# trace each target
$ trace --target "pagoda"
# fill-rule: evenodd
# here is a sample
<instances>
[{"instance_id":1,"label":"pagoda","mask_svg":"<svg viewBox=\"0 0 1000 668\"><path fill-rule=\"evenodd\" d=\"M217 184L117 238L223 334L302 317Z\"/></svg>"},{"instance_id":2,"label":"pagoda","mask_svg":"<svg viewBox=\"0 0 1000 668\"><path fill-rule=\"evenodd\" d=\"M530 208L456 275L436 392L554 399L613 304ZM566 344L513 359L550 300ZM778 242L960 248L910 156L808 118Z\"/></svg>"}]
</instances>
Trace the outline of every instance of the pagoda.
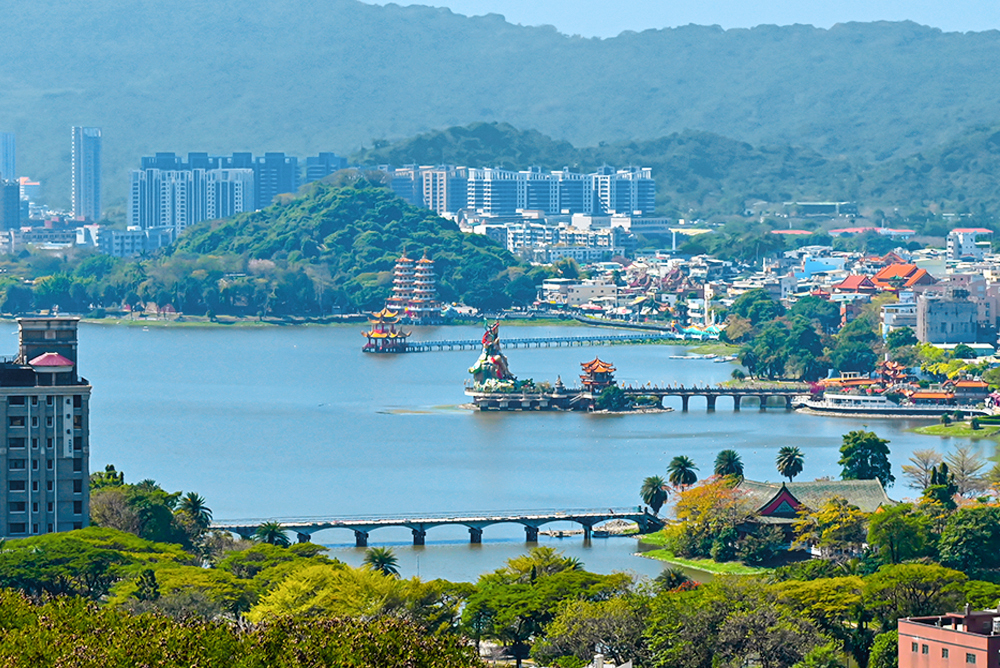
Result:
<instances>
[{"instance_id":1,"label":"pagoda","mask_svg":"<svg viewBox=\"0 0 1000 668\"><path fill-rule=\"evenodd\" d=\"M369 319L371 327L362 334L367 338L367 342L361 350L368 353L402 353L407 351L407 339L411 333L396 328L400 321L397 313L386 308L376 313L372 313Z\"/></svg>"},{"instance_id":2,"label":"pagoda","mask_svg":"<svg viewBox=\"0 0 1000 668\"><path fill-rule=\"evenodd\" d=\"M596 357L592 361L580 364L584 373L580 376L582 384L586 391L592 394L598 394L604 389L615 384L613 374L616 369L609 363L603 361Z\"/></svg>"},{"instance_id":3,"label":"pagoda","mask_svg":"<svg viewBox=\"0 0 1000 668\"><path fill-rule=\"evenodd\" d=\"M434 322L440 319L440 305L437 299L436 279L433 260L429 259L425 253L422 259L416 261L406 256L405 252L397 261L394 269L392 296L387 299L386 308L406 316L410 322L421 323Z\"/></svg>"}]
</instances>

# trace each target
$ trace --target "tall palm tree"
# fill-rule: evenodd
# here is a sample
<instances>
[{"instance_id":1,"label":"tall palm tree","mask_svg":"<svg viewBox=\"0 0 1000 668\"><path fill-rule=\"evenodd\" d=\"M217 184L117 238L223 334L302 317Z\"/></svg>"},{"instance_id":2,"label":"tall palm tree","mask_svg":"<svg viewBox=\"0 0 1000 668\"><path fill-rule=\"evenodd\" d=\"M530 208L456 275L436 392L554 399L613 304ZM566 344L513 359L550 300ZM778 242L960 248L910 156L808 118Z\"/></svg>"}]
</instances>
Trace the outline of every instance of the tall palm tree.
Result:
<instances>
[{"instance_id":1,"label":"tall palm tree","mask_svg":"<svg viewBox=\"0 0 1000 668\"><path fill-rule=\"evenodd\" d=\"M363 563L371 568L372 570L380 572L383 576L399 576L398 565L398 560L391 548L379 547L374 547L366 550Z\"/></svg>"},{"instance_id":2,"label":"tall palm tree","mask_svg":"<svg viewBox=\"0 0 1000 668\"><path fill-rule=\"evenodd\" d=\"M780 449L776 459L776 466L780 476L787 477L791 483L794 477L803 471L803 455L799 448L790 446L785 446Z\"/></svg>"},{"instance_id":3,"label":"tall palm tree","mask_svg":"<svg viewBox=\"0 0 1000 668\"><path fill-rule=\"evenodd\" d=\"M714 474L720 476L731 476L742 479L744 475L744 470L741 458L735 450L727 449L719 452L715 460L714 467Z\"/></svg>"},{"instance_id":4,"label":"tall palm tree","mask_svg":"<svg viewBox=\"0 0 1000 668\"><path fill-rule=\"evenodd\" d=\"M659 511L668 498L667 483L662 477L653 475L644 479L640 491L641 500L652 509L654 514L658 514Z\"/></svg>"},{"instance_id":5,"label":"tall palm tree","mask_svg":"<svg viewBox=\"0 0 1000 668\"><path fill-rule=\"evenodd\" d=\"M262 543L266 543L282 547L288 547L291 543L279 521L263 522L255 531L252 538L255 542Z\"/></svg>"},{"instance_id":6,"label":"tall palm tree","mask_svg":"<svg viewBox=\"0 0 1000 668\"><path fill-rule=\"evenodd\" d=\"M212 521L212 510L206 505L204 497L194 492L189 492L180 499L179 510L188 514L200 528L207 529Z\"/></svg>"},{"instance_id":7,"label":"tall palm tree","mask_svg":"<svg viewBox=\"0 0 1000 668\"><path fill-rule=\"evenodd\" d=\"M692 460L686 456L675 456L668 466L668 478L671 484L677 487L684 488L694 484L698 480L696 472L698 469L694 464Z\"/></svg>"}]
</instances>

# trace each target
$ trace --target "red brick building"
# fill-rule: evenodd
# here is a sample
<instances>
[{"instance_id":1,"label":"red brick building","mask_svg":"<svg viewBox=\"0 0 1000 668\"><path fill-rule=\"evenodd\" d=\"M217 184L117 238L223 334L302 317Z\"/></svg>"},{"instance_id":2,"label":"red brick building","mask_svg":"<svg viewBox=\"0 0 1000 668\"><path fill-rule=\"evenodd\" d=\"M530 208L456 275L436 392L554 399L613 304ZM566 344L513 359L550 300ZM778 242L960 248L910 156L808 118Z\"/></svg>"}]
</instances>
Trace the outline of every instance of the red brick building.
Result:
<instances>
[{"instance_id":1,"label":"red brick building","mask_svg":"<svg viewBox=\"0 0 1000 668\"><path fill-rule=\"evenodd\" d=\"M1000 668L1000 613L991 610L981 611L971 611L967 605L964 613L950 613L940 616L899 619L898 623L899 639L898 655L900 668Z\"/></svg>"}]
</instances>

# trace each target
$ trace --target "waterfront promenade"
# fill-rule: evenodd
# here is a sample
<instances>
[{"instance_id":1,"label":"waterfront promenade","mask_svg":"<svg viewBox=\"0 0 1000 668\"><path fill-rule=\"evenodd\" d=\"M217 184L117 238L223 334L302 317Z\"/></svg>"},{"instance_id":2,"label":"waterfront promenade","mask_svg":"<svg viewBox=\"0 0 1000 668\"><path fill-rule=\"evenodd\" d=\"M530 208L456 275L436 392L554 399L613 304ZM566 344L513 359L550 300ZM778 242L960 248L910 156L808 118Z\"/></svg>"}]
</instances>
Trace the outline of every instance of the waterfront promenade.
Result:
<instances>
[{"instance_id":1,"label":"waterfront promenade","mask_svg":"<svg viewBox=\"0 0 1000 668\"><path fill-rule=\"evenodd\" d=\"M411 530L414 545L424 545L428 529L446 525L460 525L468 528L471 544L482 543L483 530L488 526L505 523L521 524L524 528L527 542L533 543L538 541L539 528L547 523L569 521L583 526L584 540L590 540L594 526L613 519L632 521L638 524L641 534L663 527L663 521L638 506L624 508L484 512L476 511L448 514L421 514L385 516L371 516L236 520L221 520L213 523L211 528L236 534L249 539L261 525L270 522L278 522L284 530L295 533L299 542L309 542L314 533L332 529L346 529L354 532L357 547L367 547L370 532L383 527L404 527Z\"/></svg>"}]
</instances>

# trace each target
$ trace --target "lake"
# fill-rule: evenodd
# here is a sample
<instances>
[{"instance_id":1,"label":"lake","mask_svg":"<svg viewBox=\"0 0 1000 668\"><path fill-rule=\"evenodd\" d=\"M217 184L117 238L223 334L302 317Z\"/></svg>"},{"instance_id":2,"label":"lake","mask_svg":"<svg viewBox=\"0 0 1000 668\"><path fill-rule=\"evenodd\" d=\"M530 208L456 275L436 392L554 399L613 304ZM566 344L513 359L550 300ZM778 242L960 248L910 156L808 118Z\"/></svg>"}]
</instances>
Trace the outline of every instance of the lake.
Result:
<instances>
[{"instance_id":1,"label":"lake","mask_svg":"<svg viewBox=\"0 0 1000 668\"><path fill-rule=\"evenodd\" d=\"M91 470L113 463L133 482L150 477L169 490L196 491L205 496L217 519L272 518L619 507L639 504L638 489L644 476L664 473L672 456L687 454L706 476L719 449L732 448L741 453L749 479L778 480L773 461L780 446L795 445L806 455L802 480L837 475L841 435L866 425L891 442L895 476L914 448L953 447L951 442L905 431L919 422L821 417L777 410L732 412L729 399L719 399L717 413L706 412L703 398L692 399L690 412L609 416L571 413L478 413L463 409L463 384L479 352L440 352L387 356L362 354L361 326L232 328L140 327L83 324L80 331L79 370L94 386L91 408ZM674 346L646 345L506 350L512 371L517 377L574 383L581 363L597 356L616 365L618 380L625 383L717 383L730 377L732 364L669 358L684 351ZM414 549L407 529L380 529L371 534L370 545L391 545L397 550L402 574L470 581L525 550L523 529L515 525L486 527L483 546L470 546L465 528L442 527L428 531L426 547ZM580 537L542 538L541 543L562 549L596 571L630 570L653 576L662 569L659 563L631 556L636 542L627 538L595 539L586 547ZM317 533L312 540L332 547L335 556L351 564L360 564L364 552L353 547L353 533L342 529ZM501 327L501 337L570 336L592 331L582 327ZM415 339L481 338L480 327L415 328ZM7 355L16 351L16 325L4 324L9 341ZM889 495L898 498L912 493L899 481Z\"/></svg>"}]
</instances>

